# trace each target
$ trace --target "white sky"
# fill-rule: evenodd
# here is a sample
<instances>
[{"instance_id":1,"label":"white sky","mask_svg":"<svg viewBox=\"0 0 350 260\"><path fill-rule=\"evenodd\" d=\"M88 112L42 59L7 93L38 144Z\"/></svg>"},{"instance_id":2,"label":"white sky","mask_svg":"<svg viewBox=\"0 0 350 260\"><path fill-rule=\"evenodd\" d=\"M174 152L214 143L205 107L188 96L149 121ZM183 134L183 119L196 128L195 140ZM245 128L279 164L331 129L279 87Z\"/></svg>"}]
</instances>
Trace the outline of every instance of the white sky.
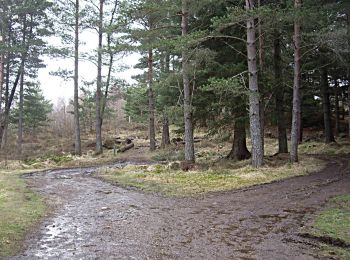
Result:
<instances>
[{"instance_id":1,"label":"white sky","mask_svg":"<svg viewBox=\"0 0 350 260\"><path fill-rule=\"evenodd\" d=\"M52 76L48 73L62 69L73 70L74 66L74 59L53 59L45 56L44 61L47 67L39 70L39 80L45 97L50 100L55 104L59 98L64 98L66 101L73 97L73 81L68 81L66 82L62 79L56 76ZM132 76L140 73L141 71L137 69L133 69L133 67L138 61L140 55L136 53L125 56L115 63L114 66L117 69L122 66L128 66L131 68L121 72L116 73L116 76L129 82L129 83L133 83ZM79 61L79 68L80 80L86 80L88 81L96 79L97 73L97 68L93 63L86 61ZM98 43L97 36L90 32L85 32L80 37L81 41L85 41L85 45L80 46L80 51L93 51L96 47ZM50 44L57 44L59 40L55 39L49 39ZM103 69L103 74L104 76L107 72L106 68Z\"/></svg>"}]
</instances>

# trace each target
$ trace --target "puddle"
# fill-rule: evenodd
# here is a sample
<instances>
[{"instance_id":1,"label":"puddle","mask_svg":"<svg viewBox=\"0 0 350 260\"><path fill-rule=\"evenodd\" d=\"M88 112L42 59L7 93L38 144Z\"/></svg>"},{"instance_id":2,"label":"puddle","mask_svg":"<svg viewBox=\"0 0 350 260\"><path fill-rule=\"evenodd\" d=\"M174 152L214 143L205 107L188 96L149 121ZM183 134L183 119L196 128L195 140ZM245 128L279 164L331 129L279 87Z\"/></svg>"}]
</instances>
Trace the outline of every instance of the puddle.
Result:
<instances>
[{"instance_id":1,"label":"puddle","mask_svg":"<svg viewBox=\"0 0 350 260\"><path fill-rule=\"evenodd\" d=\"M11 259L186 259L190 258L205 259L318 259L317 255L312 254L313 247L300 243L295 243L290 239L302 225L302 216L317 209L329 198L349 192L350 182L349 174L339 162L317 175L305 176L241 191L220 193L206 197L175 199L123 189L97 179L93 175L100 167L55 170L39 173L29 174L25 177L35 190L45 196L55 209L51 217L45 220L39 230L26 243L28 248L21 254ZM122 168L129 164L148 165L143 162L129 162L125 161L101 167Z\"/></svg>"}]
</instances>

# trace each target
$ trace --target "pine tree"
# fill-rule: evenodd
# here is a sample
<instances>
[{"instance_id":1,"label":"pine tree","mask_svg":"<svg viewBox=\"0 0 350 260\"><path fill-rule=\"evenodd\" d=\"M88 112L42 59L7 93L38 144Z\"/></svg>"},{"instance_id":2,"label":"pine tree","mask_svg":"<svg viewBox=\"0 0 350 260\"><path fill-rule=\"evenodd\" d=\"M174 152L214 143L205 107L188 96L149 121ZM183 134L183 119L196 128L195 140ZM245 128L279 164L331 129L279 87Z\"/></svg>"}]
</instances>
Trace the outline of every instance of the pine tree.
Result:
<instances>
[{"instance_id":1,"label":"pine tree","mask_svg":"<svg viewBox=\"0 0 350 260\"><path fill-rule=\"evenodd\" d=\"M49 119L49 114L52 112L53 106L50 101L46 100L38 83L33 83L27 82L27 83L24 89L23 103L15 108L12 113L11 120L12 122L17 123L22 113L23 120L23 126L24 132L34 133L36 131L41 127L47 126Z\"/></svg>"},{"instance_id":2,"label":"pine tree","mask_svg":"<svg viewBox=\"0 0 350 260\"><path fill-rule=\"evenodd\" d=\"M299 15L298 11L299 12L302 6L302 0L295 0L294 4L296 16L294 23L294 74L293 97L293 108L292 119L291 142L291 154L290 154L292 162L298 162L299 158L298 157L298 149L301 126L301 98L300 94L301 82L301 24Z\"/></svg>"},{"instance_id":3,"label":"pine tree","mask_svg":"<svg viewBox=\"0 0 350 260\"><path fill-rule=\"evenodd\" d=\"M261 122L260 118L261 114L260 109L260 101L259 103L260 96L258 86L258 73L257 62L256 39L256 32L255 21L254 17L250 17L247 21L247 47L248 61L249 83L249 87L250 91L249 95L250 113L250 130L252 142L252 165L257 168L262 166L263 162L263 147L261 133ZM254 10L254 0L246 0L246 10L250 11Z\"/></svg>"}]
</instances>

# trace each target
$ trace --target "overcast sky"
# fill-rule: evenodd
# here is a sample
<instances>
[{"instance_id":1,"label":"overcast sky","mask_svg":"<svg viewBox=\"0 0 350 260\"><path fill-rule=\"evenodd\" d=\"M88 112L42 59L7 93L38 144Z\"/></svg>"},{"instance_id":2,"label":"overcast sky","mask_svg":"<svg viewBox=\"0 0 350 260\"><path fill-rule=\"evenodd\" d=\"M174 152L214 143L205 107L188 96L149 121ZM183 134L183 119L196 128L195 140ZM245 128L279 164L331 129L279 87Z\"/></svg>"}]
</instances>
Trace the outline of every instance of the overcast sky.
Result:
<instances>
[{"instance_id":1,"label":"overcast sky","mask_svg":"<svg viewBox=\"0 0 350 260\"><path fill-rule=\"evenodd\" d=\"M63 98L67 100L73 97L73 81L66 82L60 78L55 76L51 76L49 72L56 71L60 68L62 69L73 70L74 66L74 59L53 59L49 57L45 57L44 60L47 67L39 71L39 78L45 97L55 103L56 103L59 98ZM128 82L133 83L132 76L140 73L140 70L133 69L132 67L137 63L140 56L135 53L119 59L114 66L116 68L124 66L128 66L131 68L117 74L117 76L128 81ZM88 81L96 79L97 73L97 68L93 63L86 61L80 61L79 68L80 80L86 80ZM80 37L82 42L86 43L80 47L81 51L93 51L96 47L98 42L97 40L97 36L89 32L85 32ZM58 39L50 39L49 44L58 44ZM106 73L106 67L103 71L104 76Z\"/></svg>"}]
</instances>

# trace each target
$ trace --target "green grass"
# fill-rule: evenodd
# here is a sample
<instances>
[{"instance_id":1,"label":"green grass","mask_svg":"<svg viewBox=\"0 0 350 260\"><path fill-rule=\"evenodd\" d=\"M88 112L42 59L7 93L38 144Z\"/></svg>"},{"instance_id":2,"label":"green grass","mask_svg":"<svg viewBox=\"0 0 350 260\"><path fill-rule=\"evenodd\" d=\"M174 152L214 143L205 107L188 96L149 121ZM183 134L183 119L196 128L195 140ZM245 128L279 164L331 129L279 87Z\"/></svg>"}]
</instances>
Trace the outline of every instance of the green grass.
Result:
<instances>
[{"instance_id":1,"label":"green grass","mask_svg":"<svg viewBox=\"0 0 350 260\"><path fill-rule=\"evenodd\" d=\"M350 244L350 194L345 196L339 197L331 201L331 206L327 209L318 215L314 222L314 227L312 233L317 236L325 236L333 238L342 240L348 244Z\"/></svg>"},{"instance_id":2,"label":"green grass","mask_svg":"<svg viewBox=\"0 0 350 260\"><path fill-rule=\"evenodd\" d=\"M265 167L258 169L254 169L249 165L249 161L239 162L234 162L224 161L218 165L213 166L206 169L195 169L194 171L184 172L180 170L172 170L169 165L145 166L128 166L123 169L115 170L100 170L99 176L108 181L124 186L131 186L139 188L146 191L157 192L172 196L188 196L202 194L210 192L226 191L275 181L291 177L303 175L319 170L324 166L324 163L316 159L308 157L303 159L301 163L293 165L277 159L268 161Z\"/></svg>"},{"instance_id":3,"label":"green grass","mask_svg":"<svg viewBox=\"0 0 350 260\"><path fill-rule=\"evenodd\" d=\"M338 139L336 143L325 144L324 142L314 142L316 141L302 143L299 147L299 152L303 154L318 154L333 155L337 155L350 154L350 145L349 141L345 140Z\"/></svg>"},{"instance_id":4,"label":"green grass","mask_svg":"<svg viewBox=\"0 0 350 260\"><path fill-rule=\"evenodd\" d=\"M19 173L1 171L0 174L0 257L10 256L21 250L21 243L29 230L35 226L38 222L46 213L46 207L44 202L39 195L31 191L27 186L24 179L20 177Z\"/></svg>"},{"instance_id":5,"label":"green grass","mask_svg":"<svg viewBox=\"0 0 350 260\"><path fill-rule=\"evenodd\" d=\"M318 214L313 223L313 225L309 233L316 237L327 237L345 242L346 244L350 245L350 194L344 196L338 197L334 199L330 202L329 207L325 210ZM323 248L323 252L327 255L335 255L341 259L350 259L350 249L346 249L335 247L326 244Z\"/></svg>"},{"instance_id":6,"label":"green grass","mask_svg":"<svg viewBox=\"0 0 350 260\"><path fill-rule=\"evenodd\" d=\"M151 159L157 161L173 161L184 160L184 151L182 150L163 149L162 149L152 153Z\"/></svg>"}]
</instances>

